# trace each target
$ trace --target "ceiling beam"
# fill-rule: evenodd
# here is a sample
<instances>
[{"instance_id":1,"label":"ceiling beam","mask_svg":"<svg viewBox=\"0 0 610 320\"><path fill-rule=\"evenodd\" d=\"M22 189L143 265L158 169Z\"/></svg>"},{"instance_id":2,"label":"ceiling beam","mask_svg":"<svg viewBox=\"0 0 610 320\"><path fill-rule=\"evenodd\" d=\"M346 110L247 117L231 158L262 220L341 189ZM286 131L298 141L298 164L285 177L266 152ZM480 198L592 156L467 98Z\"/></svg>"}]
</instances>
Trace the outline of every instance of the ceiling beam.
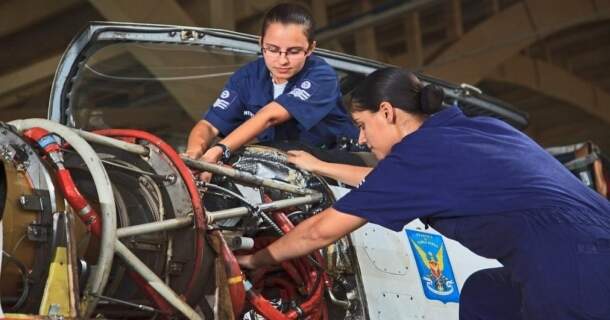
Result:
<instances>
[{"instance_id":1,"label":"ceiling beam","mask_svg":"<svg viewBox=\"0 0 610 320\"><path fill-rule=\"evenodd\" d=\"M72 6L61 12L56 13L53 17L40 22L27 28L1 38L3 48L10 48L10 50L0 50L0 74L4 74L8 72L12 72L41 59L63 52L65 48L70 42L74 35L82 29L90 21L100 20L101 16L87 2L82 2L77 5Z\"/></svg>"},{"instance_id":2,"label":"ceiling beam","mask_svg":"<svg viewBox=\"0 0 610 320\"><path fill-rule=\"evenodd\" d=\"M176 1L156 1L152 2L148 0L115 1L111 0L89 0L92 6L96 8L104 17L110 21L119 21L139 23L154 23L163 24L184 25L191 26L195 24L190 15L183 10Z\"/></svg>"},{"instance_id":3,"label":"ceiling beam","mask_svg":"<svg viewBox=\"0 0 610 320\"><path fill-rule=\"evenodd\" d=\"M570 104L581 109L587 113L596 117L610 124L610 95L595 84L580 78L571 73L566 70L549 63L539 60L533 59L523 55L518 55L506 61L494 72L487 76L493 80L507 82L525 87Z\"/></svg>"},{"instance_id":4,"label":"ceiling beam","mask_svg":"<svg viewBox=\"0 0 610 320\"><path fill-rule=\"evenodd\" d=\"M392 19L400 16L412 10L415 10L425 5L439 1L437 0L414 0L406 3L398 5L389 9L379 12L375 12L367 14L357 19L355 19L347 23L325 29L316 34L317 41L324 41L332 38L336 38L363 28L373 26L384 23Z\"/></svg>"},{"instance_id":5,"label":"ceiling beam","mask_svg":"<svg viewBox=\"0 0 610 320\"><path fill-rule=\"evenodd\" d=\"M58 0L50 1L28 0L14 0L10 1L6 0L0 2L0 21L3 21L0 25L0 37L15 33L39 22L47 18L55 15L81 2L80 0Z\"/></svg>"},{"instance_id":6,"label":"ceiling beam","mask_svg":"<svg viewBox=\"0 0 610 320\"><path fill-rule=\"evenodd\" d=\"M58 65L61 55L55 55L32 64L28 66L7 74L0 75L0 97L1 97L23 87L27 86L38 81L51 77L54 73Z\"/></svg>"},{"instance_id":7,"label":"ceiling beam","mask_svg":"<svg viewBox=\"0 0 610 320\"><path fill-rule=\"evenodd\" d=\"M610 18L610 0L583 1L579 0L525 0L517 3L495 14L469 31L424 68L425 73L453 82L475 84L495 70L498 65L514 56L519 52L537 41L561 30L589 22Z\"/></svg>"}]
</instances>

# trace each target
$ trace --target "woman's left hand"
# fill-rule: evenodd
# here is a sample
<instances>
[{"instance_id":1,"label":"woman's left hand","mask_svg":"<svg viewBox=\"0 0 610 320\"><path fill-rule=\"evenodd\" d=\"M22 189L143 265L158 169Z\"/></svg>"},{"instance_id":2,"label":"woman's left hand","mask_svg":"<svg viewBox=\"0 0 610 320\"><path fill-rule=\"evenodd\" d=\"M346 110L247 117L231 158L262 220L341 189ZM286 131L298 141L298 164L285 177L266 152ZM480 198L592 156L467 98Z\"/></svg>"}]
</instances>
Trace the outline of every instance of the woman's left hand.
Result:
<instances>
[{"instance_id":1,"label":"woman's left hand","mask_svg":"<svg viewBox=\"0 0 610 320\"><path fill-rule=\"evenodd\" d=\"M321 166L322 161L310 154L304 151L295 150L291 150L287 152L288 156L287 158L288 162L293 164L299 168L307 171L314 172Z\"/></svg>"}]
</instances>

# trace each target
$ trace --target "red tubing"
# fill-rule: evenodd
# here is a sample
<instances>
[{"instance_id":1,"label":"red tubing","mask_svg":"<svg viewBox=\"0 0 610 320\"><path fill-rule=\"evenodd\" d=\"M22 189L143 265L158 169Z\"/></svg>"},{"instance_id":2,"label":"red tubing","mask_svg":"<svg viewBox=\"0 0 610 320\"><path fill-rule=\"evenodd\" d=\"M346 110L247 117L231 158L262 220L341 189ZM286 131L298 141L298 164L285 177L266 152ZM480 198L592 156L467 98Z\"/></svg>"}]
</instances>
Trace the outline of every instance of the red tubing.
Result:
<instances>
[{"instance_id":1,"label":"red tubing","mask_svg":"<svg viewBox=\"0 0 610 320\"><path fill-rule=\"evenodd\" d=\"M129 276L139 288L143 290L146 295L151 299L152 299L155 304L160 309L163 314L168 315L173 314L174 310L172 306L155 290L151 287L145 279L139 274L131 270L128 270L128 274Z\"/></svg>"},{"instance_id":2,"label":"red tubing","mask_svg":"<svg viewBox=\"0 0 610 320\"><path fill-rule=\"evenodd\" d=\"M101 237L102 228L101 221L99 214L89 205L87 200L80 193L75 184L68 169L60 168L57 172L57 178L61 189L68 202L77 213L79 218L88 226L93 235L99 238Z\"/></svg>"},{"instance_id":3,"label":"red tubing","mask_svg":"<svg viewBox=\"0 0 610 320\"><path fill-rule=\"evenodd\" d=\"M293 319L297 319L304 316L310 319L328 319L326 305L323 300L323 289L328 282L324 273L316 270L311 266L309 261L305 258L299 258L294 260L281 263L282 267L299 287L303 285L306 287L307 291L311 293L309 298L299 306L300 312L296 310L291 310L284 314L271 305L269 301L251 288L248 290L247 295L249 301L257 312L267 319L276 320ZM288 280L277 277L265 279L265 283L278 286L284 290L288 296L294 297L296 295L295 288ZM282 211L277 211L272 214L273 220L284 233L289 232L295 227ZM323 257L317 252L314 256L318 263L324 264ZM265 195L264 202L268 202L272 200ZM254 285L255 287L262 278L258 277ZM268 244L272 242L265 239L262 244Z\"/></svg>"},{"instance_id":4,"label":"red tubing","mask_svg":"<svg viewBox=\"0 0 610 320\"><path fill-rule=\"evenodd\" d=\"M283 278L277 277L273 277L265 279L265 284L271 286L275 286L282 287L287 293L287 294L291 299L295 297L297 292L295 286L292 284L287 280Z\"/></svg>"},{"instance_id":5,"label":"red tubing","mask_svg":"<svg viewBox=\"0 0 610 320\"><path fill-rule=\"evenodd\" d=\"M225 241L220 231L214 231L221 243L220 253L225 263L225 269L227 276L227 282L232 304L233 311L235 318L239 318L244 307L246 295L243 282L243 278L240 267L235 257Z\"/></svg>"},{"instance_id":6,"label":"red tubing","mask_svg":"<svg viewBox=\"0 0 610 320\"><path fill-rule=\"evenodd\" d=\"M58 139L55 138L55 135L51 134L46 130L41 128L36 127L25 131L24 135L40 145L57 167L57 179L62 192L68 202L78 215L78 216L94 235L99 238L101 235L101 220L99 214L92 208L84 197L77 188L73 180L69 171L64 167L61 155L62 154Z\"/></svg>"},{"instance_id":7,"label":"red tubing","mask_svg":"<svg viewBox=\"0 0 610 320\"><path fill-rule=\"evenodd\" d=\"M251 289L247 291L247 297L249 301L254 307L265 319L274 320L288 320L290 319L278 310L266 299L263 296Z\"/></svg>"},{"instance_id":8,"label":"red tubing","mask_svg":"<svg viewBox=\"0 0 610 320\"><path fill-rule=\"evenodd\" d=\"M204 210L199 193L196 186L194 178L190 170L184 163L180 157L172 147L159 138L149 133L143 131L126 129L105 129L93 131L98 134L113 137L119 137L145 140L159 148L169 159L178 171L184 182L189 192L193 207L195 218L195 225L197 232L195 242L195 262L191 278L188 283L184 295L187 301L190 297L192 292L199 284L199 280L203 275L201 271L203 260L206 227Z\"/></svg>"}]
</instances>

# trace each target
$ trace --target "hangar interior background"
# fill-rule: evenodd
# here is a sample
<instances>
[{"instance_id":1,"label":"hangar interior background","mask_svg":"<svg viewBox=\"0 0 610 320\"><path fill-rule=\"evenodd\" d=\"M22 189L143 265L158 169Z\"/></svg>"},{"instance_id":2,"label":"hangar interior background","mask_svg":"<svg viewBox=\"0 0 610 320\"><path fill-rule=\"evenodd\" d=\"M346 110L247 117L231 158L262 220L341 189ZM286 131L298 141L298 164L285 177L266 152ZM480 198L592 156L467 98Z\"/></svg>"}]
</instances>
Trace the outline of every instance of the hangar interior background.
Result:
<instances>
[{"instance_id":1,"label":"hangar interior background","mask_svg":"<svg viewBox=\"0 0 610 320\"><path fill-rule=\"evenodd\" d=\"M361 56L420 71L447 81L476 85L485 93L510 103L530 115L530 124L525 132L545 147L570 144L589 140L599 145L606 154L610 154L610 0L416 0L406 1L384 0L304 0L299 2L311 8L318 24L317 35L319 47ZM61 0L51 1L29 0L5 0L0 3L0 98L0 121L46 116L51 81L60 58L71 39L90 21L116 21L221 28L258 35L260 22L266 10L280 1L270 0L251 1L243 0L89 0ZM202 102L202 111L211 102Z\"/></svg>"}]
</instances>

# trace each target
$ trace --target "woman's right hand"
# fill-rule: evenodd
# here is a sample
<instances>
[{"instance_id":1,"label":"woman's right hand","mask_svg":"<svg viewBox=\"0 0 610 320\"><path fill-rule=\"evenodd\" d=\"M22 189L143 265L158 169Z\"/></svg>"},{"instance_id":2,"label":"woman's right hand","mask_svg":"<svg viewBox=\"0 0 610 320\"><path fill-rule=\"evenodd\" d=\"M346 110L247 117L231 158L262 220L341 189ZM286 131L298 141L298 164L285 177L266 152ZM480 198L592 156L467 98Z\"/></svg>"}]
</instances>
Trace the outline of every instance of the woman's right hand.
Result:
<instances>
[{"instance_id":1,"label":"woman's right hand","mask_svg":"<svg viewBox=\"0 0 610 320\"><path fill-rule=\"evenodd\" d=\"M287 158L288 162L293 164L299 168L303 170L309 171L315 173L323 162L317 158L308 153L304 151L295 150L291 150L287 152L289 157Z\"/></svg>"}]
</instances>

